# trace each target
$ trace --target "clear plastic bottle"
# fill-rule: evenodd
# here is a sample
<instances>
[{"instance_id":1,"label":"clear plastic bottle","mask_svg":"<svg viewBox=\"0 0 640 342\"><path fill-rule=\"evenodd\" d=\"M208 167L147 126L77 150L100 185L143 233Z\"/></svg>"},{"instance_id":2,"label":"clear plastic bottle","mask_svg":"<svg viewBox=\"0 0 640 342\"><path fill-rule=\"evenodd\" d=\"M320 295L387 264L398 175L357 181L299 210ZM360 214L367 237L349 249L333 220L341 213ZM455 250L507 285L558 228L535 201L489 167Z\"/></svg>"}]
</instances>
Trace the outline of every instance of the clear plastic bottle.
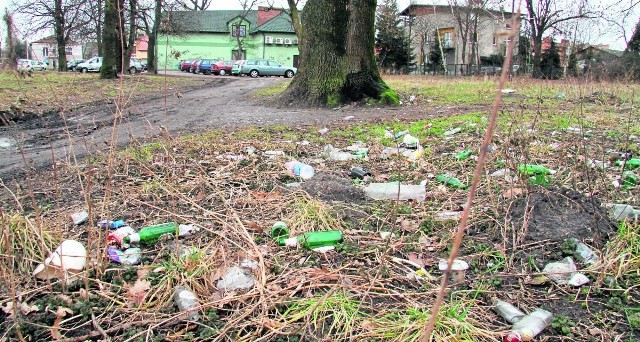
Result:
<instances>
[{"instance_id":1,"label":"clear plastic bottle","mask_svg":"<svg viewBox=\"0 0 640 342\"><path fill-rule=\"evenodd\" d=\"M619 221L630 219L637 219L640 215L640 210L635 210L631 205L625 204L613 204L609 211L609 216L613 219Z\"/></svg>"},{"instance_id":2,"label":"clear plastic bottle","mask_svg":"<svg viewBox=\"0 0 640 342\"><path fill-rule=\"evenodd\" d=\"M494 303L494 310L502 317L507 321L512 324L517 322L527 315L516 307L510 303L500 300L495 300Z\"/></svg>"},{"instance_id":3,"label":"clear plastic bottle","mask_svg":"<svg viewBox=\"0 0 640 342\"><path fill-rule=\"evenodd\" d=\"M176 286L174 290L174 301L180 312L187 312L186 316L189 321L197 321L200 317L200 313L193 309L200 306L198 299L194 292L188 288L184 286Z\"/></svg>"},{"instance_id":4,"label":"clear plastic bottle","mask_svg":"<svg viewBox=\"0 0 640 342\"><path fill-rule=\"evenodd\" d=\"M539 334L551 324L554 315L550 312L542 309L536 309L535 311L525 316L514 324L511 331L503 339L504 342L511 342L530 341Z\"/></svg>"},{"instance_id":5,"label":"clear plastic bottle","mask_svg":"<svg viewBox=\"0 0 640 342\"><path fill-rule=\"evenodd\" d=\"M299 176L305 180L312 178L314 176L315 172L312 166L303 163L298 161L292 161L285 163L285 167L294 175Z\"/></svg>"},{"instance_id":6,"label":"clear plastic bottle","mask_svg":"<svg viewBox=\"0 0 640 342\"><path fill-rule=\"evenodd\" d=\"M293 247L301 246L310 249L321 248L319 247L335 246L343 241L343 233L338 230L334 230L330 231L308 232L292 238L282 238L279 240L279 244L284 246Z\"/></svg>"},{"instance_id":7,"label":"clear plastic bottle","mask_svg":"<svg viewBox=\"0 0 640 342\"><path fill-rule=\"evenodd\" d=\"M331 145L329 144L324 147L324 149L323 156L327 159L334 161L346 161L360 158L360 156L355 155L348 152L340 151L341 150L335 148Z\"/></svg>"},{"instance_id":8,"label":"clear plastic bottle","mask_svg":"<svg viewBox=\"0 0 640 342\"><path fill-rule=\"evenodd\" d=\"M365 195L370 198L377 200L415 200L419 202L424 202L426 195L426 190L424 185L409 185L399 184L396 182L390 182L388 183L372 183L364 188Z\"/></svg>"}]
</instances>

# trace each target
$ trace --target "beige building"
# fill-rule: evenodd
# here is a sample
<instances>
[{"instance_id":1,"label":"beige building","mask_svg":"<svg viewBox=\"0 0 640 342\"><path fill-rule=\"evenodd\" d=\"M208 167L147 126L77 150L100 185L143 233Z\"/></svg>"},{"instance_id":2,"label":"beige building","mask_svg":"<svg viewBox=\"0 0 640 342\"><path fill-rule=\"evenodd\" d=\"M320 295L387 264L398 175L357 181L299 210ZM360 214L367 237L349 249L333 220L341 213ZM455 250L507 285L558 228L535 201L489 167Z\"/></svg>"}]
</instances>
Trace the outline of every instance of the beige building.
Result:
<instances>
[{"instance_id":1,"label":"beige building","mask_svg":"<svg viewBox=\"0 0 640 342\"><path fill-rule=\"evenodd\" d=\"M58 63L57 43L54 35L29 43L29 59L45 62L48 66L49 69L57 69ZM74 41L69 41L66 46L66 59L69 61L82 58L82 46Z\"/></svg>"},{"instance_id":2,"label":"beige building","mask_svg":"<svg viewBox=\"0 0 640 342\"><path fill-rule=\"evenodd\" d=\"M426 65L429 61L429 53L434 46L435 37L439 37L448 73L466 73L470 65L475 66L487 65L491 55L504 55L511 31L511 12L490 10L474 6L457 6L446 4L411 4L399 14L405 19L405 28L409 32L416 63L420 66Z\"/></svg>"}]
</instances>

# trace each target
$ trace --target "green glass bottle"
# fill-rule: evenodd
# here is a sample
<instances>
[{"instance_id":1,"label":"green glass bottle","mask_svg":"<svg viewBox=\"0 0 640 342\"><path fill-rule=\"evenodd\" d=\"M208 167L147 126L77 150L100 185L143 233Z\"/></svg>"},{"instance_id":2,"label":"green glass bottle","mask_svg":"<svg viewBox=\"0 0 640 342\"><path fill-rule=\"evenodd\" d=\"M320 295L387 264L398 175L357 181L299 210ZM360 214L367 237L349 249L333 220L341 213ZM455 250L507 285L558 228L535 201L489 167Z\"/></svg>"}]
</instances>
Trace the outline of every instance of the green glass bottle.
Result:
<instances>
[{"instance_id":1,"label":"green glass bottle","mask_svg":"<svg viewBox=\"0 0 640 342\"><path fill-rule=\"evenodd\" d=\"M473 153L473 151L466 149L462 151L461 151L456 154L455 159L460 160L465 160L469 158Z\"/></svg>"},{"instance_id":2,"label":"green glass bottle","mask_svg":"<svg viewBox=\"0 0 640 342\"><path fill-rule=\"evenodd\" d=\"M620 166L624 165L625 168L631 170L632 170L636 169L640 167L640 158L633 158L626 161L619 161L621 160L616 161L615 165Z\"/></svg>"},{"instance_id":3,"label":"green glass bottle","mask_svg":"<svg viewBox=\"0 0 640 342\"><path fill-rule=\"evenodd\" d=\"M436 177L436 181L437 181L446 185L450 187L459 189L463 189L463 190L468 188L468 186L464 184L458 179L454 177L448 176L445 174L441 174Z\"/></svg>"},{"instance_id":4,"label":"green glass bottle","mask_svg":"<svg viewBox=\"0 0 640 342\"><path fill-rule=\"evenodd\" d=\"M171 237L179 233L179 227L175 222L166 223L160 224L144 227L137 233L132 234L123 238L123 242L126 244L144 244L148 245L152 244L156 242L160 239L166 237Z\"/></svg>"},{"instance_id":5,"label":"green glass bottle","mask_svg":"<svg viewBox=\"0 0 640 342\"><path fill-rule=\"evenodd\" d=\"M640 184L640 182L638 176L631 171L624 171L622 175L622 186L629 188L634 186Z\"/></svg>"},{"instance_id":6,"label":"green glass bottle","mask_svg":"<svg viewBox=\"0 0 640 342\"><path fill-rule=\"evenodd\" d=\"M531 175L548 175L553 174L553 171L545 167L540 165L524 164L520 164L519 166L518 164L518 169L522 174Z\"/></svg>"},{"instance_id":7,"label":"green glass bottle","mask_svg":"<svg viewBox=\"0 0 640 342\"><path fill-rule=\"evenodd\" d=\"M294 247L301 246L309 249L313 249L321 247L335 246L343 241L343 233L337 229L329 231L307 232L298 236L290 238L279 238L279 244L283 246Z\"/></svg>"}]
</instances>

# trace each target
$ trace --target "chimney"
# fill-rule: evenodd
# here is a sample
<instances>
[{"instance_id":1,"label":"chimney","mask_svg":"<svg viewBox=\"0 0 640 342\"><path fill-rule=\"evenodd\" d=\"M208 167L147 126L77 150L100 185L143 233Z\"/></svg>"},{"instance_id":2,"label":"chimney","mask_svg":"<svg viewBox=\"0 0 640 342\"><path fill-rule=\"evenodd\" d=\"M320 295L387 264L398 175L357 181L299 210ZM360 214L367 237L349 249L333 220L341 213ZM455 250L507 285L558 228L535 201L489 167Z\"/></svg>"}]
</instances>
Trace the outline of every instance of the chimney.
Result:
<instances>
[{"instance_id":1,"label":"chimney","mask_svg":"<svg viewBox=\"0 0 640 342\"><path fill-rule=\"evenodd\" d=\"M258 15L257 26L259 26L265 23L278 15L283 11L280 9L269 7L259 6L258 9Z\"/></svg>"}]
</instances>

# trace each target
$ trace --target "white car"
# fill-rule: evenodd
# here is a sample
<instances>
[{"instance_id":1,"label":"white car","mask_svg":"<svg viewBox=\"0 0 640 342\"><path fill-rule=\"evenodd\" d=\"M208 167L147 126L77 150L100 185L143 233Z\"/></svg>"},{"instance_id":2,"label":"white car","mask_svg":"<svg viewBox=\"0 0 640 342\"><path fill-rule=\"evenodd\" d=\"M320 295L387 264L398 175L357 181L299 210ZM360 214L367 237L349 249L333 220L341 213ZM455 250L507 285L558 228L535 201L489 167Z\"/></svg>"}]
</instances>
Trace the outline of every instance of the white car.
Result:
<instances>
[{"instance_id":1,"label":"white car","mask_svg":"<svg viewBox=\"0 0 640 342\"><path fill-rule=\"evenodd\" d=\"M44 63L33 60L25 59L19 59L17 67L18 71L32 71L36 70L40 71L44 71L46 70L46 66Z\"/></svg>"},{"instance_id":2,"label":"white car","mask_svg":"<svg viewBox=\"0 0 640 342\"><path fill-rule=\"evenodd\" d=\"M83 73L92 72L100 72L101 67L102 65L103 57L94 57L85 62L79 64L74 68L78 71Z\"/></svg>"}]
</instances>

